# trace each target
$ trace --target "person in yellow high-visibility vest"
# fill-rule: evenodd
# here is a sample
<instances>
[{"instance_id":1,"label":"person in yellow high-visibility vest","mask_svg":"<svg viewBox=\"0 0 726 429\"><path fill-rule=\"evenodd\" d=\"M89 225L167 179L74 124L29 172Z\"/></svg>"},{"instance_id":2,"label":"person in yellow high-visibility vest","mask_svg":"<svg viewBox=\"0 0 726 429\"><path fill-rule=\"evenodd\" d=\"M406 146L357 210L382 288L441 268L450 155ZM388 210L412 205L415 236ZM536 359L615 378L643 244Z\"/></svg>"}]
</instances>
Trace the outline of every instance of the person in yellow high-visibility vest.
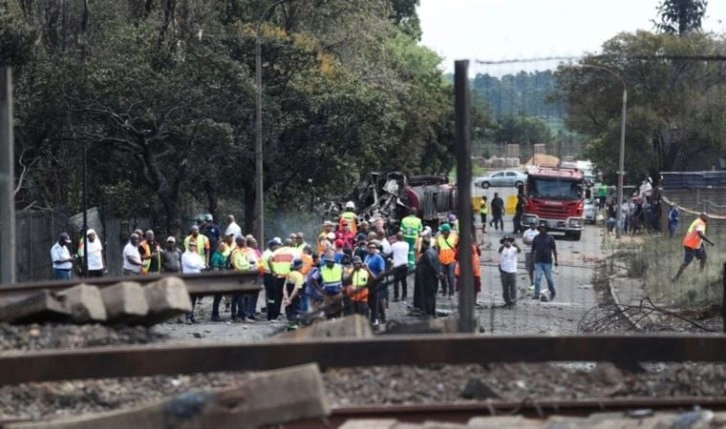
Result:
<instances>
[{"instance_id":1,"label":"person in yellow high-visibility vest","mask_svg":"<svg viewBox=\"0 0 726 429\"><path fill-rule=\"evenodd\" d=\"M712 241L707 238L705 234L708 220L708 213L702 212L690 225L683 240L684 254L684 260L673 280L676 281L681 275L687 266L693 261L694 257L700 261L700 271L704 270L707 258L705 248L703 244L704 241L711 245L715 245Z\"/></svg>"},{"instance_id":2,"label":"person in yellow high-visibility vest","mask_svg":"<svg viewBox=\"0 0 726 429\"><path fill-rule=\"evenodd\" d=\"M409 271L414 269L416 264L415 251L416 241L423 229L423 224L421 219L416 216L418 210L414 207L409 208L409 215L405 217L401 220L401 230L404 239L409 245L408 265Z\"/></svg>"},{"instance_id":3,"label":"person in yellow high-visibility vest","mask_svg":"<svg viewBox=\"0 0 726 429\"><path fill-rule=\"evenodd\" d=\"M480 203L480 205L479 212L482 224L482 233L486 232L487 221L487 217L489 212L489 204L486 196L482 196Z\"/></svg>"},{"instance_id":4,"label":"person in yellow high-visibility vest","mask_svg":"<svg viewBox=\"0 0 726 429\"><path fill-rule=\"evenodd\" d=\"M355 205L352 201L348 201L345 206L345 211L340 215L339 220L339 226L341 230L345 224L349 225L352 232L355 234L357 233L358 217L355 211Z\"/></svg>"},{"instance_id":5,"label":"person in yellow high-visibility vest","mask_svg":"<svg viewBox=\"0 0 726 429\"><path fill-rule=\"evenodd\" d=\"M200 255L207 265L209 264L210 254L210 243L208 238L204 235L199 233L199 228L197 225L193 225L190 230L191 233L185 238L183 243L186 250L190 241L196 241L196 252Z\"/></svg>"}]
</instances>

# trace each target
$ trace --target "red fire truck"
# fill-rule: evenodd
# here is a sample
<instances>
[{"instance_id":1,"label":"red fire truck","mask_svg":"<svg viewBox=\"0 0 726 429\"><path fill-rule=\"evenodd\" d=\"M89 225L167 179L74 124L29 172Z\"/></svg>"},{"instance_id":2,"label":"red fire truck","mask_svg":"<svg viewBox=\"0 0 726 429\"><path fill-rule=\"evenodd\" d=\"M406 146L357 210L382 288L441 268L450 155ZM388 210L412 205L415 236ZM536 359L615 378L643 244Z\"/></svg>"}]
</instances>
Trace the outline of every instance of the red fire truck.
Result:
<instances>
[{"instance_id":1,"label":"red fire truck","mask_svg":"<svg viewBox=\"0 0 726 429\"><path fill-rule=\"evenodd\" d=\"M566 237L579 240L585 224L584 213L584 175L582 171L576 168L569 168L550 166L540 166L529 169L524 191L525 201L522 219L522 223L526 228L532 221L538 225L546 224L550 231L563 232Z\"/></svg>"}]
</instances>

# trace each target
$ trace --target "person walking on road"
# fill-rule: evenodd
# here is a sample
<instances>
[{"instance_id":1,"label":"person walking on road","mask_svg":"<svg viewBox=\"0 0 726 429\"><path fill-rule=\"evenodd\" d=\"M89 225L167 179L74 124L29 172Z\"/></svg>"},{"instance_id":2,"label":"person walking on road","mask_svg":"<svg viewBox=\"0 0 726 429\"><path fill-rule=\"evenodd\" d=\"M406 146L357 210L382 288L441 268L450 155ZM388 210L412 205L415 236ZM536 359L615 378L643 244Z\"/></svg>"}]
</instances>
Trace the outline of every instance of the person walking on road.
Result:
<instances>
[{"instance_id":1,"label":"person walking on road","mask_svg":"<svg viewBox=\"0 0 726 429\"><path fill-rule=\"evenodd\" d=\"M52 278L55 280L72 280L72 273L73 263L75 260L71 255L68 246L71 242L69 234L64 232L59 235L59 239L51 248L50 253L53 266L53 273Z\"/></svg>"},{"instance_id":2,"label":"person walking on road","mask_svg":"<svg viewBox=\"0 0 726 429\"><path fill-rule=\"evenodd\" d=\"M552 277L552 272L553 254L554 256L554 266L558 267L558 259L556 245L554 238L547 233L547 225L541 224L538 229L540 233L533 239L532 246L532 252L535 270L535 287L533 299L540 299L540 289L542 274L546 277L548 288L550 295L549 300L553 300L556 295L555 286Z\"/></svg>"},{"instance_id":3,"label":"person walking on road","mask_svg":"<svg viewBox=\"0 0 726 429\"><path fill-rule=\"evenodd\" d=\"M499 266L500 276L503 292L503 298L505 302L505 308L513 308L516 304L516 286L517 264L518 255L521 250L517 245L513 237L506 235L500 241L501 246L498 251L499 255Z\"/></svg>"},{"instance_id":4,"label":"person walking on road","mask_svg":"<svg viewBox=\"0 0 726 429\"><path fill-rule=\"evenodd\" d=\"M492 201L491 200L492 219L490 222L490 226L494 226L495 230L504 229L503 217L504 211L504 202L502 198L495 191Z\"/></svg>"},{"instance_id":5,"label":"person walking on road","mask_svg":"<svg viewBox=\"0 0 726 429\"><path fill-rule=\"evenodd\" d=\"M533 239L540 233L536 228L536 223L530 221L529 228L523 232L522 240L525 247L525 268L528 273L530 284L530 290L534 290L534 265L532 251L532 245Z\"/></svg>"},{"instance_id":6,"label":"person walking on road","mask_svg":"<svg viewBox=\"0 0 726 429\"><path fill-rule=\"evenodd\" d=\"M688 265L693 261L694 257L700 261L700 271L704 270L707 258L704 241L713 246L716 244L708 239L705 234L709 215L705 212L701 212L697 218L691 223L683 240L684 254L684 260L673 280L674 281L678 280Z\"/></svg>"}]
</instances>

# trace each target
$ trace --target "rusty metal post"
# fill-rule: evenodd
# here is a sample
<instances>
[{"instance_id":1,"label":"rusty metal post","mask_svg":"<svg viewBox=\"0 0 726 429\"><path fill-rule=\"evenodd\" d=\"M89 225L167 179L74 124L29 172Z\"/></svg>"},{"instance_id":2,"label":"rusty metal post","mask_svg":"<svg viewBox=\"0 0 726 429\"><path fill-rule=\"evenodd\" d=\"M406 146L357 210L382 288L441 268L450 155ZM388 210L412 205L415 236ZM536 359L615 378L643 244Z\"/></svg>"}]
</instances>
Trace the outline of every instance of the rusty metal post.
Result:
<instances>
[{"instance_id":1,"label":"rusty metal post","mask_svg":"<svg viewBox=\"0 0 726 429\"><path fill-rule=\"evenodd\" d=\"M0 224L2 224L2 232L0 236L0 284L12 284L16 283L15 222L14 177L14 149L12 95L12 75L10 67L2 67L0 71Z\"/></svg>"},{"instance_id":2,"label":"rusty metal post","mask_svg":"<svg viewBox=\"0 0 726 429\"><path fill-rule=\"evenodd\" d=\"M471 183L471 152L470 129L470 96L468 74L469 60L455 61L455 106L456 128L456 143L458 210L460 224L459 261L461 274L459 278L459 332L475 332L474 310L475 293L471 252L473 242L471 234L472 230Z\"/></svg>"}]
</instances>

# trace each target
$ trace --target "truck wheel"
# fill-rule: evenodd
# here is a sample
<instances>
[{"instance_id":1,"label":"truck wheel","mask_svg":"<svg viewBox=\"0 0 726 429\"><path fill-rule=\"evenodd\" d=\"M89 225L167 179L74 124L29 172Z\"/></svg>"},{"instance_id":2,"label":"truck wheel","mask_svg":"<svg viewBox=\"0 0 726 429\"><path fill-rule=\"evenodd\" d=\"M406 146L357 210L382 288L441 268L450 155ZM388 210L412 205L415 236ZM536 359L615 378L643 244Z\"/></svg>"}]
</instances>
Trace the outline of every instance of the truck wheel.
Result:
<instances>
[{"instance_id":1,"label":"truck wheel","mask_svg":"<svg viewBox=\"0 0 726 429\"><path fill-rule=\"evenodd\" d=\"M481 183L481 187L484 189L488 189L490 186L489 182L485 182L487 181Z\"/></svg>"}]
</instances>

